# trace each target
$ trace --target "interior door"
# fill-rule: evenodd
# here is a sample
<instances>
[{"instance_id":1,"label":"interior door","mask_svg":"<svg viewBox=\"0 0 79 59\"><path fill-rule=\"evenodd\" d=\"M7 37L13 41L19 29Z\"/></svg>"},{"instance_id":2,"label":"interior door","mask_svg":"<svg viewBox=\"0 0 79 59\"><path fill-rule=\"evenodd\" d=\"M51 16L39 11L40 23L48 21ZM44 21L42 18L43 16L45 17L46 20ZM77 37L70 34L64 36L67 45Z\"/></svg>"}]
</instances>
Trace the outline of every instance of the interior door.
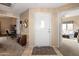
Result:
<instances>
[{"instance_id":1,"label":"interior door","mask_svg":"<svg viewBox=\"0 0 79 59\"><path fill-rule=\"evenodd\" d=\"M36 13L34 14L35 24L35 46L50 46L51 32L51 14L47 13Z\"/></svg>"}]
</instances>

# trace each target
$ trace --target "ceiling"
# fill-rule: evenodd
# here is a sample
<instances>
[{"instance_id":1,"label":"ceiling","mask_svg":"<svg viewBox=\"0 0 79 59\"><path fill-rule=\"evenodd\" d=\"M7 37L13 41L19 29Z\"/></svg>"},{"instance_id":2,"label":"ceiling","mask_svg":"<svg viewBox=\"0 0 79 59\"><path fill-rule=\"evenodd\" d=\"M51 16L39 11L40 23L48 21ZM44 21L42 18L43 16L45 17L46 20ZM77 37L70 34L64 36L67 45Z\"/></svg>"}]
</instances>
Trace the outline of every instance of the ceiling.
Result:
<instances>
[{"instance_id":1,"label":"ceiling","mask_svg":"<svg viewBox=\"0 0 79 59\"><path fill-rule=\"evenodd\" d=\"M67 18L68 17L79 16L79 8L75 8L75 9L67 11L64 13L64 17Z\"/></svg>"},{"instance_id":2,"label":"ceiling","mask_svg":"<svg viewBox=\"0 0 79 59\"><path fill-rule=\"evenodd\" d=\"M64 3L13 3L12 6L14 12L18 15L20 14L29 8L56 8L64 5Z\"/></svg>"}]
</instances>

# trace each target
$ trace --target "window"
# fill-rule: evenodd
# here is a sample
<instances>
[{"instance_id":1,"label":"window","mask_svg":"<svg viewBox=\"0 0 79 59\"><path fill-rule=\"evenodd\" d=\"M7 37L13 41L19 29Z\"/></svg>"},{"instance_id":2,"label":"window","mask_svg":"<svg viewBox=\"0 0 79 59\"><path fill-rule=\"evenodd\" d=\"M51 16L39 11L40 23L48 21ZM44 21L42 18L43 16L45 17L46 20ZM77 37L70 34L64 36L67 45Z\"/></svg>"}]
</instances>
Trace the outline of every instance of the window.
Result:
<instances>
[{"instance_id":1,"label":"window","mask_svg":"<svg viewBox=\"0 0 79 59\"><path fill-rule=\"evenodd\" d=\"M44 20L43 19L41 22L41 26L39 27L44 28L45 26Z\"/></svg>"},{"instance_id":2,"label":"window","mask_svg":"<svg viewBox=\"0 0 79 59\"><path fill-rule=\"evenodd\" d=\"M62 27L63 30L66 30L66 24L63 24Z\"/></svg>"},{"instance_id":3,"label":"window","mask_svg":"<svg viewBox=\"0 0 79 59\"><path fill-rule=\"evenodd\" d=\"M64 23L63 22L62 27L63 34L68 33L74 32L73 31L73 23Z\"/></svg>"},{"instance_id":4,"label":"window","mask_svg":"<svg viewBox=\"0 0 79 59\"><path fill-rule=\"evenodd\" d=\"M67 30L66 25L67 24L62 24L62 28L63 34L66 33L66 28Z\"/></svg>"},{"instance_id":5,"label":"window","mask_svg":"<svg viewBox=\"0 0 79 59\"><path fill-rule=\"evenodd\" d=\"M69 23L68 25L67 23L67 30L72 31L73 29L73 23Z\"/></svg>"}]
</instances>

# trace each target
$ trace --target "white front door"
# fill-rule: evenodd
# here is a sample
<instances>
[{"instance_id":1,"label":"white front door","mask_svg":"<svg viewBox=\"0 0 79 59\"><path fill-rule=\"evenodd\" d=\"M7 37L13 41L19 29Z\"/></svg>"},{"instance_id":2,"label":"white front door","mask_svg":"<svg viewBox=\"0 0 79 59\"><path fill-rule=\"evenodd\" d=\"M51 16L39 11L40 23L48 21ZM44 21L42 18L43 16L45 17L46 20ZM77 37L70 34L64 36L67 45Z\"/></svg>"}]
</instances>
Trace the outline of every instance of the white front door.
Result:
<instances>
[{"instance_id":1,"label":"white front door","mask_svg":"<svg viewBox=\"0 0 79 59\"><path fill-rule=\"evenodd\" d=\"M36 13L34 14L35 24L35 43L34 41L36 47L37 46L50 46L50 45L51 41L50 43L51 37L51 31L50 33L51 29L51 14L47 13Z\"/></svg>"}]
</instances>

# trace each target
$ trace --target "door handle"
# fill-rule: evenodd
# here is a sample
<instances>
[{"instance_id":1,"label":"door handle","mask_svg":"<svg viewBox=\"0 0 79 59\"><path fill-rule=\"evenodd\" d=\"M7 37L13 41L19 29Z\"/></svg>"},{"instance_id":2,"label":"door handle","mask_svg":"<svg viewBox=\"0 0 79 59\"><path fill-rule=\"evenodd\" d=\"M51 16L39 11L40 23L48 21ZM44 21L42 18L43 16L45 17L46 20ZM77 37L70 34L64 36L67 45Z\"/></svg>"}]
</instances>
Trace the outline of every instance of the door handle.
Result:
<instances>
[{"instance_id":1,"label":"door handle","mask_svg":"<svg viewBox=\"0 0 79 59\"><path fill-rule=\"evenodd\" d=\"M51 32L49 29L48 32Z\"/></svg>"}]
</instances>

